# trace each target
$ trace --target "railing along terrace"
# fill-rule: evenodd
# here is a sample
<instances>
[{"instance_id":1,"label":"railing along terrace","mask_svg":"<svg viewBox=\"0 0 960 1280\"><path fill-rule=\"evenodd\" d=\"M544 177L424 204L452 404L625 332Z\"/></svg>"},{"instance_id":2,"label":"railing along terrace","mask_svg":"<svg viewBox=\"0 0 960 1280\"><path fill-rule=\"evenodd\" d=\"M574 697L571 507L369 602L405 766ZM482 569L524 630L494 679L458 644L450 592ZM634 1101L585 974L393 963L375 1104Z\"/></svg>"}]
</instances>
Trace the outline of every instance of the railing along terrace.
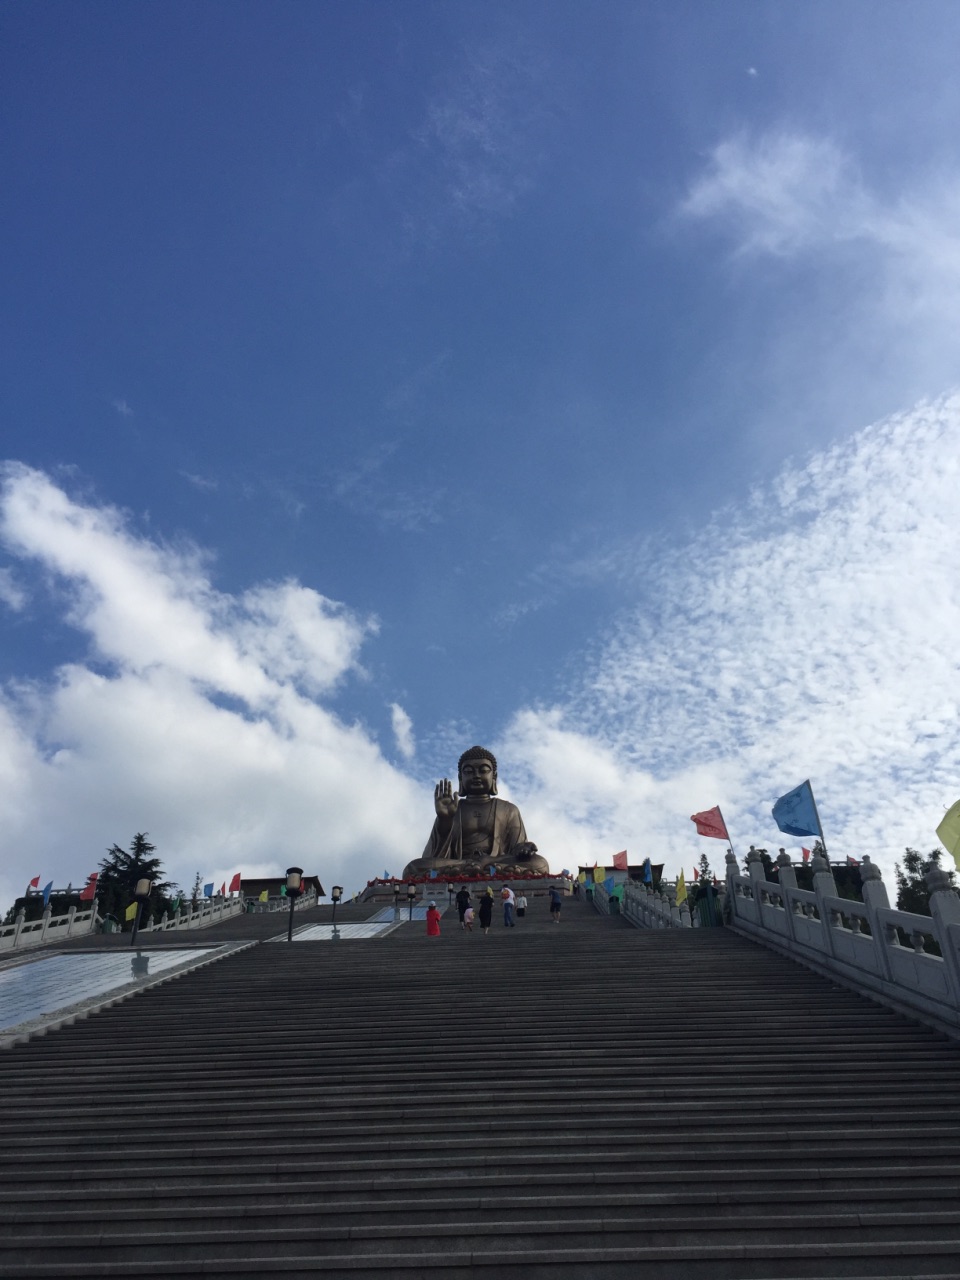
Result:
<instances>
[{"instance_id":1,"label":"railing along terrace","mask_svg":"<svg viewBox=\"0 0 960 1280\"><path fill-rule=\"evenodd\" d=\"M937 868L924 875L930 894L930 916L891 909L879 868L866 856L861 862L862 902L840 898L829 862L818 854L812 859L813 890L799 890L790 856L782 852L777 860L779 882L767 881L760 853L750 851L746 875L740 874L735 854L727 853L727 897L730 925L738 931L898 1009L919 1016L952 1036L960 1037L960 895L950 887L949 875Z\"/></svg>"},{"instance_id":2,"label":"railing along terrace","mask_svg":"<svg viewBox=\"0 0 960 1280\"><path fill-rule=\"evenodd\" d=\"M53 916L49 906L39 919L27 921L22 906L13 924L0 926L0 951L51 943L100 931L106 919L99 915L96 901L83 911L72 905L65 914ZM139 926L139 933L204 928L242 913L245 909L243 897L229 899L212 899L199 901L196 907L189 905L184 909L178 907L174 913L159 917L145 916ZM277 897L264 904L257 904L259 910L289 911L289 898ZM295 900L295 910L301 910L317 905L317 892L312 891Z\"/></svg>"},{"instance_id":3,"label":"railing along terrace","mask_svg":"<svg viewBox=\"0 0 960 1280\"><path fill-rule=\"evenodd\" d=\"M633 924L643 928L692 928L691 915L686 900L678 906L676 902L676 889L673 885L663 890L656 890L652 886L631 881L624 883L621 911Z\"/></svg>"}]
</instances>

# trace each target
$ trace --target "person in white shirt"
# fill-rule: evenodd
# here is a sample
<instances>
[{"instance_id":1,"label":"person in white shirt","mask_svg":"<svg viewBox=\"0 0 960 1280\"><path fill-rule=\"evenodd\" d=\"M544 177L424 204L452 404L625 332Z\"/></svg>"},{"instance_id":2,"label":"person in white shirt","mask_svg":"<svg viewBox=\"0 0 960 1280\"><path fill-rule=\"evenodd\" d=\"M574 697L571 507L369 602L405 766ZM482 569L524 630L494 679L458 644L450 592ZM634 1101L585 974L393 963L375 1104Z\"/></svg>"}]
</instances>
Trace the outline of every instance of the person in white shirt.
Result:
<instances>
[{"instance_id":1,"label":"person in white shirt","mask_svg":"<svg viewBox=\"0 0 960 1280\"><path fill-rule=\"evenodd\" d=\"M515 927L515 923L513 919L513 913L516 900L513 891L506 885L504 885L501 892L504 914L504 927Z\"/></svg>"}]
</instances>

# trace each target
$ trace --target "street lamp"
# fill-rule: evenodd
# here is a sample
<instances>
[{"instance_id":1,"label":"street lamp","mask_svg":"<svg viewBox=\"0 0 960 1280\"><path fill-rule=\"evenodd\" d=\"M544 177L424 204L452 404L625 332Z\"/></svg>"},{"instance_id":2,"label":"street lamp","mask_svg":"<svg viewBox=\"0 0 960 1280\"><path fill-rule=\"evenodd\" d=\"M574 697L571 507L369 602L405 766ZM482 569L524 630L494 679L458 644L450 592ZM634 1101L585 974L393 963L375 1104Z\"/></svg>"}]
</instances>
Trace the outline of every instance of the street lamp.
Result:
<instances>
[{"instance_id":1,"label":"street lamp","mask_svg":"<svg viewBox=\"0 0 960 1280\"><path fill-rule=\"evenodd\" d=\"M413 908L417 892L415 883L410 883L407 887L407 897L409 908L409 921L412 922L412 916Z\"/></svg>"},{"instance_id":2,"label":"street lamp","mask_svg":"<svg viewBox=\"0 0 960 1280\"><path fill-rule=\"evenodd\" d=\"M454 894L454 887L453 883L448 882L447 886L448 898L448 906L452 906Z\"/></svg>"},{"instance_id":3,"label":"street lamp","mask_svg":"<svg viewBox=\"0 0 960 1280\"><path fill-rule=\"evenodd\" d=\"M335 927L336 909L341 900L343 890L341 886L334 885L331 890L331 896L333 907L332 919Z\"/></svg>"},{"instance_id":4,"label":"street lamp","mask_svg":"<svg viewBox=\"0 0 960 1280\"><path fill-rule=\"evenodd\" d=\"M140 878L137 883L134 893L136 904L132 934L131 945L136 945L138 931L143 903L149 898L152 888L152 881L146 878Z\"/></svg>"},{"instance_id":5,"label":"street lamp","mask_svg":"<svg viewBox=\"0 0 960 1280\"><path fill-rule=\"evenodd\" d=\"M286 893L290 901L290 911L288 929L288 942L292 942L294 912L296 901L302 891L302 878L303 872L301 868L293 867L287 869L286 876Z\"/></svg>"},{"instance_id":6,"label":"street lamp","mask_svg":"<svg viewBox=\"0 0 960 1280\"><path fill-rule=\"evenodd\" d=\"M394 909L394 919L399 921L399 910L400 888L400 884L394 883L393 887Z\"/></svg>"}]
</instances>

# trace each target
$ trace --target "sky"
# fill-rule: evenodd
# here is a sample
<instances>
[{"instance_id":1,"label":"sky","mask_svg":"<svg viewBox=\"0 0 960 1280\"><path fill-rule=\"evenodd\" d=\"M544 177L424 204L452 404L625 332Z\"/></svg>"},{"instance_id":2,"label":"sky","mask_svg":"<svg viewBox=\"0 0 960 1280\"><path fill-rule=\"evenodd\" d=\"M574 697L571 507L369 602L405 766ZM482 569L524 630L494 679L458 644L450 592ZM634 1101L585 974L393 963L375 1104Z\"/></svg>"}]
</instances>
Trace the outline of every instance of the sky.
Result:
<instances>
[{"instance_id":1,"label":"sky","mask_svg":"<svg viewBox=\"0 0 960 1280\"><path fill-rule=\"evenodd\" d=\"M420 855L433 819L432 787L475 742L497 752L501 785L554 870L609 859L620 849L690 872L703 851L722 872L724 845L696 836L689 814L720 804L736 851L802 843L775 830L770 810L779 795L810 778L831 857L871 855L889 881L905 846L932 849L942 812L959 797L960 329L960 8L950 0L684 3L420 0L74 3L9 0L0 9L0 458L0 909L31 880L82 883L111 846L145 830L179 884L302 868L350 891Z\"/></svg>"}]
</instances>

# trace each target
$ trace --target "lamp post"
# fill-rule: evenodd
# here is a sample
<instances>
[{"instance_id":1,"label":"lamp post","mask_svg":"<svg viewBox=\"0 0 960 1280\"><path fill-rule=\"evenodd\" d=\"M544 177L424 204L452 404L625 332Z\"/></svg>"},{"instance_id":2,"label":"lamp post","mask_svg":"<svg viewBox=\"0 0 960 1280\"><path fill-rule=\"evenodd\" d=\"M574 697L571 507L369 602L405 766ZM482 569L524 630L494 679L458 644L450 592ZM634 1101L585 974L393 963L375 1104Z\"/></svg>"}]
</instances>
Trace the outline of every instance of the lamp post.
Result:
<instances>
[{"instance_id":1,"label":"lamp post","mask_svg":"<svg viewBox=\"0 0 960 1280\"><path fill-rule=\"evenodd\" d=\"M290 909L288 929L288 942L292 942L294 912L296 901L302 890L302 877L303 873L301 868L293 867L287 869L286 876L286 892L290 900Z\"/></svg>"},{"instance_id":2,"label":"lamp post","mask_svg":"<svg viewBox=\"0 0 960 1280\"><path fill-rule=\"evenodd\" d=\"M407 885L407 897L409 908L409 921L412 922L412 913L417 891L414 882Z\"/></svg>"},{"instance_id":3,"label":"lamp post","mask_svg":"<svg viewBox=\"0 0 960 1280\"><path fill-rule=\"evenodd\" d=\"M448 898L448 906L452 906L454 897L454 887L453 883L448 882L447 886Z\"/></svg>"},{"instance_id":4,"label":"lamp post","mask_svg":"<svg viewBox=\"0 0 960 1280\"><path fill-rule=\"evenodd\" d=\"M137 883L134 893L136 904L132 934L131 945L136 945L138 931L143 903L149 898L152 888L152 881L146 878L140 878Z\"/></svg>"},{"instance_id":5,"label":"lamp post","mask_svg":"<svg viewBox=\"0 0 960 1280\"><path fill-rule=\"evenodd\" d=\"M400 888L399 884L395 883L393 886L394 910L394 919L399 921L399 910Z\"/></svg>"},{"instance_id":6,"label":"lamp post","mask_svg":"<svg viewBox=\"0 0 960 1280\"><path fill-rule=\"evenodd\" d=\"M343 891L341 886L334 885L331 890L331 896L333 907L332 920L335 927L336 909L341 900Z\"/></svg>"}]
</instances>

